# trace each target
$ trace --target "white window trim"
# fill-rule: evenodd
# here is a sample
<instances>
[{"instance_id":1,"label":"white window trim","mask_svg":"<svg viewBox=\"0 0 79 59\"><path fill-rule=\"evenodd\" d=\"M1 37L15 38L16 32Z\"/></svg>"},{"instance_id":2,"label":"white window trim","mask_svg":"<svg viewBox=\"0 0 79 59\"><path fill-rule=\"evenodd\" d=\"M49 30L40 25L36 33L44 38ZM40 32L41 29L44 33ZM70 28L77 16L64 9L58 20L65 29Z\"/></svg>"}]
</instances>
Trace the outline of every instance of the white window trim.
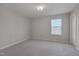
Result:
<instances>
[{"instance_id":1,"label":"white window trim","mask_svg":"<svg viewBox=\"0 0 79 59\"><path fill-rule=\"evenodd\" d=\"M61 33L60 34L54 33L52 33L52 24L51 27L51 35L62 35L62 20L63 19L59 18L54 19L56 18L52 19L51 20L52 23L52 20L55 20L60 19L61 21Z\"/></svg>"}]
</instances>

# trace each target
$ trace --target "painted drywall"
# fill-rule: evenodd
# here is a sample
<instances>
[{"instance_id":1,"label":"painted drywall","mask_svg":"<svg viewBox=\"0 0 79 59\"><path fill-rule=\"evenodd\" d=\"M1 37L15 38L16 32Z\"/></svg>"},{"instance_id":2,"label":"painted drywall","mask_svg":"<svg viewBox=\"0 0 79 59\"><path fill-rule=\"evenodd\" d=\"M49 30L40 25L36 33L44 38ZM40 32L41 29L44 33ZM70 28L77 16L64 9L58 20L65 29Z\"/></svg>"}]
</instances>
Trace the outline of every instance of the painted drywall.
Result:
<instances>
[{"instance_id":1,"label":"painted drywall","mask_svg":"<svg viewBox=\"0 0 79 59\"><path fill-rule=\"evenodd\" d=\"M69 41L69 22L70 22L69 18L69 14L68 13L66 14L54 15L50 16L37 18L32 20L32 39L37 39L44 40L55 41L64 42L68 43ZM59 18L60 19L61 17L62 21L62 26L63 24L62 29L62 35L51 35L51 19L58 19Z\"/></svg>"},{"instance_id":2,"label":"painted drywall","mask_svg":"<svg viewBox=\"0 0 79 59\"><path fill-rule=\"evenodd\" d=\"M76 12L76 41L75 45L78 49L79 51L79 4L78 6L75 10L74 12Z\"/></svg>"},{"instance_id":3,"label":"painted drywall","mask_svg":"<svg viewBox=\"0 0 79 59\"><path fill-rule=\"evenodd\" d=\"M79 49L79 4L71 13L71 40L74 45L78 51Z\"/></svg>"},{"instance_id":4,"label":"painted drywall","mask_svg":"<svg viewBox=\"0 0 79 59\"><path fill-rule=\"evenodd\" d=\"M78 6L77 13L77 23L76 21L77 26L75 27L77 27L76 34L77 32L76 37L76 44L75 44L77 48L78 52L79 50L79 8Z\"/></svg>"},{"instance_id":5,"label":"painted drywall","mask_svg":"<svg viewBox=\"0 0 79 59\"><path fill-rule=\"evenodd\" d=\"M76 32L77 28L77 16L76 11L72 11L70 15L70 41L72 44L76 44L76 36L77 30Z\"/></svg>"},{"instance_id":6,"label":"painted drywall","mask_svg":"<svg viewBox=\"0 0 79 59\"><path fill-rule=\"evenodd\" d=\"M0 48L1 48L7 45L10 45L16 42L30 39L30 24L31 26L30 21L28 18L24 17L17 13L11 10L0 6Z\"/></svg>"}]
</instances>

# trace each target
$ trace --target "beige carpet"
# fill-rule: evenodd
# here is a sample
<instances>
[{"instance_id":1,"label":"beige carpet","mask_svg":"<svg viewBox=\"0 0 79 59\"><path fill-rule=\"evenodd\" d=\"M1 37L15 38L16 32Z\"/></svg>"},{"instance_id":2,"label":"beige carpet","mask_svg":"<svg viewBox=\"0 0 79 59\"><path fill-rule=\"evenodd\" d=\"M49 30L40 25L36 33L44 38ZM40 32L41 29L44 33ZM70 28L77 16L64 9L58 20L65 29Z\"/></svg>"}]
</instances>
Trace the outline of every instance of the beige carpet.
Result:
<instances>
[{"instance_id":1,"label":"beige carpet","mask_svg":"<svg viewBox=\"0 0 79 59\"><path fill-rule=\"evenodd\" d=\"M76 50L72 45L60 43L52 42L45 41L37 40L27 40L23 42L14 46L7 48L1 51L0 50L0 55L7 56L79 56L79 52L77 51Z\"/></svg>"}]
</instances>

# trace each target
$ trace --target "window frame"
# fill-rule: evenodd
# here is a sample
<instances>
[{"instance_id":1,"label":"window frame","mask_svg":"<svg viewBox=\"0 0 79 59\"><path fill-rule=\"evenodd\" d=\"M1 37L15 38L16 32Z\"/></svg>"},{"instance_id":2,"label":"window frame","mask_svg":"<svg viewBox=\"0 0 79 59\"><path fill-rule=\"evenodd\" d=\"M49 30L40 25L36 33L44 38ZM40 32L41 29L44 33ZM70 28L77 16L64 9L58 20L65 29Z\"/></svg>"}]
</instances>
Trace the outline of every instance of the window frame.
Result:
<instances>
[{"instance_id":1,"label":"window frame","mask_svg":"<svg viewBox=\"0 0 79 59\"><path fill-rule=\"evenodd\" d=\"M52 18L50 22L51 24L50 23L51 27L51 33L50 31L51 35L57 35L61 36L63 34L62 27L62 22L63 24L62 20L63 22L62 18ZM52 34L52 20L57 20L60 19L61 21L61 33L59 34Z\"/></svg>"}]
</instances>

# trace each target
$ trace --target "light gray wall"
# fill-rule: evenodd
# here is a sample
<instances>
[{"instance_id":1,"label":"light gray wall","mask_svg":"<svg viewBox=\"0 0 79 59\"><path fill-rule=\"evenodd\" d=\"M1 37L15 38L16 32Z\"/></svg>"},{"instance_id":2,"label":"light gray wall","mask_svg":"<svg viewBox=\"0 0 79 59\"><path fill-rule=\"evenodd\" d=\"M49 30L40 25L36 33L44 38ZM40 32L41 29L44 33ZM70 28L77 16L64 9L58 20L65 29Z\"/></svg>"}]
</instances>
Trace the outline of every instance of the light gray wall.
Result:
<instances>
[{"instance_id":1,"label":"light gray wall","mask_svg":"<svg viewBox=\"0 0 79 59\"><path fill-rule=\"evenodd\" d=\"M74 45L77 49L78 51L79 49L79 4L71 13L71 40Z\"/></svg>"},{"instance_id":2,"label":"light gray wall","mask_svg":"<svg viewBox=\"0 0 79 59\"><path fill-rule=\"evenodd\" d=\"M77 32L76 37L77 37L76 40L76 45L78 48L79 51L79 6L77 9L77 24L76 22L77 26L76 25L77 29L76 34Z\"/></svg>"},{"instance_id":3,"label":"light gray wall","mask_svg":"<svg viewBox=\"0 0 79 59\"><path fill-rule=\"evenodd\" d=\"M30 20L29 19L24 17L19 14L17 14L17 13L12 11L12 10L6 8L0 7L0 48L10 44L13 44L15 42L21 41L25 39L26 40L30 39L30 25L31 27Z\"/></svg>"},{"instance_id":4,"label":"light gray wall","mask_svg":"<svg viewBox=\"0 0 79 59\"><path fill-rule=\"evenodd\" d=\"M77 16L76 11L72 11L70 15L70 41L72 44L76 44L76 36L77 30L76 32L77 28Z\"/></svg>"},{"instance_id":5,"label":"light gray wall","mask_svg":"<svg viewBox=\"0 0 79 59\"><path fill-rule=\"evenodd\" d=\"M76 48L77 46L79 51L79 4L78 7L76 7L74 11L76 14L76 37L75 42L76 40L75 44Z\"/></svg>"},{"instance_id":6,"label":"light gray wall","mask_svg":"<svg viewBox=\"0 0 79 59\"><path fill-rule=\"evenodd\" d=\"M32 19L32 39L36 39L45 40L53 41L66 42L68 43L69 41L69 22L70 22L69 18L69 14L61 14L59 15L53 15L55 16L51 15L53 16L42 17L34 19ZM61 18L62 19L62 23L63 27L62 25L62 31L63 31L62 35L58 36L60 35L51 35L51 19L55 19L53 18Z\"/></svg>"}]
</instances>

